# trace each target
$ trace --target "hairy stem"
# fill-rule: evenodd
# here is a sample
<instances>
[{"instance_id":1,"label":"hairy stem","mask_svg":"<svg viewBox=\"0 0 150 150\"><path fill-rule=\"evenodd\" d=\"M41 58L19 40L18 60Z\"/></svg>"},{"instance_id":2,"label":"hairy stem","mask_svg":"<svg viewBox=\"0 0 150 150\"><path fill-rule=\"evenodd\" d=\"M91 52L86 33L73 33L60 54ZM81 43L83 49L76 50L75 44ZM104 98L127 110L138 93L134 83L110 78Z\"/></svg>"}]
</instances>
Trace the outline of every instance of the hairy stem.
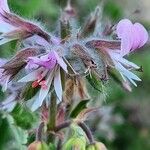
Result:
<instances>
[{"instance_id":1,"label":"hairy stem","mask_svg":"<svg viewBox=\"0 0 150 150\"><path fill-rule=\"evenodd\" d=\"M82 128L86 135L90 143L90 144L94 144L95 142L94 138L90 129L85 123L81 122L79 122L78 125Z\"/></svg>"},{"instance_id":2,"label":"hairy stem","mask_svg":"<svg viewBox=\"0 0 150 150\"><path fill-rule=\"evenodd\" d=\"M61 150L62 148L62 140L60 138L57 145L57 150Z\"/></svg>"},{"instance_id":3,"label":"hairy stem","mask_svg":"<svg viewBox=\"0 0 150 150\"><path fill-rule=\"evenodd\" d=\"M52 93L50 104L49 111L49 120L47 126L47 131L48 131L47 135L48 133L47 138L47 142L49 143L51 143L49 142L54 143L55 139L54 133L53 135L51 131L55 131L54 130L56 123L57 106L56 97L54 93Z\"/></svg>"},{"instance_id":4,"label":"hairy stem","mask_svg":"<svg viewBox=\"0 0 150 150\"><path fill-rule=\"evenodd\" d=\"M88 139L90 144L94 144L95 142L94 138L90 129L86 124L82 122L78 122L78 125L82 128L86 135ZM55 127L54 131L57 132L61 130L70 126L71 125L71 121L69 120L67 121L66 121L63 123Z\"/></svg>"},{"instance_id":5,"label":"hairy stem","mask_svg":"<svg viewBox=\"0 0 150 150\"><path fill-rule=\"evenodd\" d=\"M57 106L56 98L53 92L52 94L50 102L49 113L48 129L49 131L53 131L55 127L56 121Z\"/></svg>"},{"instance_id":6,"label":"hairy stem","mask_svg":"<svg viewBox=\"0 0 150 150\"><path fill-rule=\"evenodd\" d=\"M55 127L54 131L57 132L61 130L70 126L71 122L69 119L68 121L66 121L59 125Z\"/></svg>"},{"instance_id":7,"label":"hairy stem","mask_svg":"<svg viewBox=\"0 0 150 150\"><path fill-rule=\"evenodd\" d=\"M42 134L44 126L44 122L41 122L36 132L36 141L42 141Z\"/></svg>"}]
</instances>

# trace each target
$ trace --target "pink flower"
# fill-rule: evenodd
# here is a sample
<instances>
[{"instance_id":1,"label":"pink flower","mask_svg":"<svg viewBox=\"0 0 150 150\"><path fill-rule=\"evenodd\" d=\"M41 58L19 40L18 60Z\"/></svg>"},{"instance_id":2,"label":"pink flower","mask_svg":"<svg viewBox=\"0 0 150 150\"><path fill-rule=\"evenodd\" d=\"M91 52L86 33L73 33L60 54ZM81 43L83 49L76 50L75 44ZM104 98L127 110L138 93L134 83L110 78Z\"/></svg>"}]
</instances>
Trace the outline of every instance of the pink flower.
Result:
<instances>
[{"instance_id":1,"label":"pink flower","mask_svg":"<svg viewBox=\"0 0 150 150\"><path fill-rule=\"evenodd\" d=\"M129 61L124 58L123 57L136 49L140 48L147 42L148 38L148 34L145 28L139 23L132 24L132 22L131 21L127 19L124 19L120 21L117 26L117 31L116 31L118 36L121 40L121 49L114 49L116 50L107 49L107 51L109 54L114 64L114 66L119 72L125 82L128 83L128 81L129 81L136 86L137 86L135 82L136 81L141 81L141 80L138 76L131 72L133 70L138 70L140 67L133 63Z\"/></svg>"},{"instance_id":2,"label":"pink flower","mask_svg":"<svg viewBox=\"0 0 150 150\"><path fill-rule=\"evenodd\" d=\"M36 94L37 95L30 100L28 101L32 103L31 105L31 109L34 111L40 107L47 96L52 85L53 82L54 86L54 89L56 93L58 100L60 100L61 102L62 96L62 88L60 70L60 66L65 72L69 72L67 70L67 66L66 64L60 56L54 51L52 51L47 54L47 55L39 57L30 57L29 59L28 66L31 70L32 65L35 69L35 65L36 65L36 69L18 81L21 82L28 82L32 81L32 88L35 88L39 86L41 87L39 91L39 92Z\"/></svg>"},{"instance_id":3,"label":"pink flower","mask_svg":"<svg viewBox=\"0 0 150 150\"><path fill-rule=\"evenodd\" d=\"M147 42L148 38L148 34L146 30L143 25L142 25L139 23L132 24L132 22L131 21L127 19L124 19L120 21L117 26L117 34L118 36L121 40L121 55L123 56L127 54L131 51L135 51L134 50L141 47Z\"/></svg>"},{"instance_id":4,"label":"pink flower","mask_svg":"<svg viewBox=\"0 0 150 150\"><path fill-rule=\"evenodd\" d=\"M51 51L50 53L49 51L49 54L39 57L41 58L35 57L30 57L29 60L30 66L35 65L46 68L46 69L51 70L55 67L56 64L59 64L64 70L65 71L67 72L67 67L63 60L55 51Z\"/></svg>"}]
</instances>

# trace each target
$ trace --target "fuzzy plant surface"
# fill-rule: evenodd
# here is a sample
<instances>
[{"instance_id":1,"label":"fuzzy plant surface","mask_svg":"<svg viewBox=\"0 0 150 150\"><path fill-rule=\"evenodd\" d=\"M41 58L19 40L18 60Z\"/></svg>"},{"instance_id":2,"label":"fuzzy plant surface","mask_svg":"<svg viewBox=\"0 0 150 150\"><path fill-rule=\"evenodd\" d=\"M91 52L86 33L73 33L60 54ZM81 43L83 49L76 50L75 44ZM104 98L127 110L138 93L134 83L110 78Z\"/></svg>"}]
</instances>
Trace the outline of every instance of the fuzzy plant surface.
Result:
<instances>
[{"instance_id":1,"label":"fuzzy plant surface","mask_svg":"<svg viewBox=\"0 0 150 150\"><path fill-rule=\"evenodd\" d=\"M126 56L145 45L148 39L148 33L142 24L138 23L133 23L127 19L122 19L116 25L109 27L102 27L101 22L101 7L97 7L81 27L78 24L75 8L71 5L71 1L68 1L67 5L61 12L58 25L54 32L48 32L42 25L42 23L34 22L24 19L9 10L7 0L0 0L0 45L15 41L17 53L10 59L1 59L0 66L0 82L2 89L7 95L6 99L0 103L0 109L13 115L12 120L18 118L17 113L22 115L25 120L29 118L31 122L37 120L31 114L36 114L39 118L35 125L31 128L26 121L24 129L29 129L26 136L30 137L32 133L33 138L21 144L24 147L17 149L40 150L53 150L57 149L68 150L107 150L103 143L96 141L91 130L87 125L88 115L100 109L87 104L89 104L94 95L88 90L87 85L100 93L104 92L105 87L109 79L114 79L124 89L128 91L132 90L131 85L137 86L137 82L142 80L133 72L142 71L142 68L126 59ZM30 113L30 115L24 114L23 111L18 111L21 106ZM14 122L18 125L21 125L21 122Z\"/></svg>"}]
</instances>

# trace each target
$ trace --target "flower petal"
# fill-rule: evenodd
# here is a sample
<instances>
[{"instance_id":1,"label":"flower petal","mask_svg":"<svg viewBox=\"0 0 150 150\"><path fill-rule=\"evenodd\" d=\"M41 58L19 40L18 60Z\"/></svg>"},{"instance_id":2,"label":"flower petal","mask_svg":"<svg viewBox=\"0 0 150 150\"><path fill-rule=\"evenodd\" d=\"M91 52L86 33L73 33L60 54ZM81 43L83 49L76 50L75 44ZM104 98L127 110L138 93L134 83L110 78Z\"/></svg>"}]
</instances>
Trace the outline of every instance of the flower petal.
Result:
<instances>
[{"instance_id":1,"label":"flower petal","mask_svg":"<svg viewBox=\"0 0 150 150\"><path fill-rule=\"evenodd\" d=\"M2 11L10 12L8 5L8 4L7 0L0 0L0 13L4 12Z\"/></svg>"},{"instance_id":2,"label":"flower petal","mask_svg":"<svg viewBox=\"0 0 150 150\"><path fill-rule=\"evenodd\" d=\"M56 70L54 80L54 88L57 96L60 101L62 100L62 89L61 78L60 71L60 67Z\"/></svg>"},{"instance_id":3,"label":"flower petal","mask_svg":"<svg viewBox=\"0 0 150 150\"><path fill-rule=\"evenodd\" d=\"M118 71L124 76L132 83L136 86L136 82L135 84L134 80L137 81L141 81L141 79L136 75L128 70L119 63L115 62L115 66Z\"/></svg>"},{"instance_id":4,"label":"flower petal","mask_svg":"<svg viewBox=\"0 0 150 150\"><path fill-rule=\"evenodd\" d=\"M135 23L134 26L134 28L138 33L140 39L139 44L139 48L143 46L148 40L148 33L142 24L138 23Z\"/></svg>"},{"instance_id":5,"label":"flower petal","mask_svg":"<svg viewBox=\"0 0 150 150\"><path fill-rule=\"evenodd\" d=\"M28 82L37 80L38 75L41 74L42 71L44 71L44 68L40 68L30 73L18 81L19 82Z\"/></svg>"},{"instance_id":6,"label":"flower petal","mask_svg":"<svg viewBox=\"0 0 150 150\"><path fill-rule=\"evenodd\" d=\"M55 51L54 53L57 60L57 63L62 67L65 72L68 72L66 63L64 61Z\"/></svg>"},{"instance_id":7,"label":"flower petal","mask_svg":"<svg viewBox=\"0 0 150 150\"><path fill-rule=\"evenodd\" d=\"M41 88L39 92L39 95L34 102L32 106L32 111L34 111L40 107L41 105L42 107L42 104L46 97L48 93L53 79L54 75L54 71L55 70L51 71L47 79L46 80L47 87L48 88L44 89Z\"/></svg>"},{"instance_id":8,"label":"flower petal","mask_svg":"<svg viewBox=\"0 0 150 150\"><path fill-rule=\"evenodd\" d=\"M133 45L133 38L131 32L132 34L132 30L128 31L130 32L124 33L124 34L121 39L121 55L123 56L129 53Z\"/></svg>"},{"instance_id":9,"label":"flower petal","mask_svg":"<svg viewBox=\"0 0 150 150\"><path fill-rule=\"evenodd\" d=\"M118 37L120 38L124 37L122 36L127 33L129 29L130 30L132 26L133 25L131 21L127 19L122 19L117 25L117 29L116 29Z\"/></svg>"}]
</instances>

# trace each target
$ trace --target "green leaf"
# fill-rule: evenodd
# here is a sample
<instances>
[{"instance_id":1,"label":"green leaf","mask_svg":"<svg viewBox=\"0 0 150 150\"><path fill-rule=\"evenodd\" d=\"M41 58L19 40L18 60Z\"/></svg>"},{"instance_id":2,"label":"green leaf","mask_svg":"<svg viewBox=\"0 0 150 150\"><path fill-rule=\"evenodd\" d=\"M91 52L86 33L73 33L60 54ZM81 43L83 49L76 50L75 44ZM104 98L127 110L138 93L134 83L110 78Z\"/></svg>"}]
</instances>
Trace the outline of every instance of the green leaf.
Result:
<instances>
[{"instance_id":1,"label":"green leaf","mask_svg":"<svg viewBox=\"0 0 150 150\"><path fill-rule=\"evenodd\" d=\"M33 126L37 121L38 120L36 114L35 114L32 112L26 107L19 104L17 105L16 106L12 112L13 113L11 113L17 125L24 129L31 129Z\"/></svg>"},{"instance_id":2,"label":"green leaf","mask_svg":"<svg viewBox=\"0 0 150 150\"><path fill-rule=\"evenodd\" d=\"M91 100L83 100L77 104L73 110L70 115L71 118L76 118L76 117L80 112L86 108L87 108L87 103Z\"/></svg>"},{"instance_id":3,"label":"green leaf","mask_svg":"<svg viewBox=\"0 0 150 150\"><path fill-rule=\"evenodd\" d=\"M40 9L42 2L41 0L29 0L23 1L25 0L18 0L20 1L16 0L12 0L14 1L9 1L10 7L11 8L13 8L13 10L19 12L19 14L23 15L24 16L33 16L33 14L38 13L36 12Z\"/></svg>"},{"instance_id":4,"label":"green leaf","mask_svg":"<svg viewBox=\"0 0 150 150\"><path fill-rule=\"evenodd\" d=\"M104 14L107 14L105 15L110 16L113 20L117 20L121 18L122 18L123 15L122 10L119 5L112 0L108 0L106 4L105 5L104 10Z\"/></svg>"},{"instance_id":5,"label":"green leaf","mask_svg":"<svg viewBox=\"0 0 150 150\"><path fill-rule=\"evenodd\" d=\"M0 150L25 150L27 149L25 145L27 142L27 136L28 138L27 132L23 130L19 127L16 126L14 122L12 117L9 115L3 115L1 112L0 117L0 132L1 130L0 139Z\"/></svg>"},{"instance_id":6,"label":"green leaf","mask_svg":"<svg viewBox=\"0 0 150 150\"><path fill-rule=\"evenodd\" d=\"M93 88L98 91L101 92L103 91L103 85L102 81L98 80L94 74L92 74L87 76L86 77L86 78Z\"/></svg>"}]
</instances>

